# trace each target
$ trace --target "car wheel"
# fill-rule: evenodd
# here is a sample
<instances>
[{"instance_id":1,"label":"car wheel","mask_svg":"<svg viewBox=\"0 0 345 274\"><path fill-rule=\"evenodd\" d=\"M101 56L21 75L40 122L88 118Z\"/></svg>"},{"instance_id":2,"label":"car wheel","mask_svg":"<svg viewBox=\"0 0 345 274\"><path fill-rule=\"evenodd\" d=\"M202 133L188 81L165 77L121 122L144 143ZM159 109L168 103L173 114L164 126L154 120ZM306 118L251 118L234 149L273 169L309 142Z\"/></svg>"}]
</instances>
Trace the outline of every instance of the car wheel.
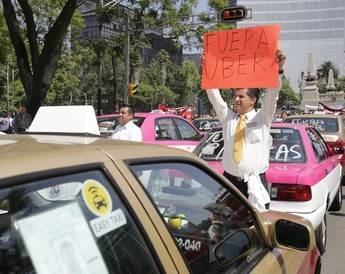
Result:
<instances>
[{"instance_id":1,"label":"car wheel","mask_svg":"<svg viewBox=\"0 0 345 274\"><path fill-rule=\"evenodd\" d=\"M342 186L340 185L337 193L331 205L329 210L332 211L337 211L341 210L342 206Z\"/></svg>"},{"instance_id":2,"label":"car wheel","mask_svg":"<svg viewBox=\"0 0 345 274\"><path fill-rule=\"evenodd\" d=\"M321 255L325 252L326 248L327 238L327 223L326 212L321 223L318 227L315 232L316 242L316 244L318 248Z\"/></svg>"}]
</instances>

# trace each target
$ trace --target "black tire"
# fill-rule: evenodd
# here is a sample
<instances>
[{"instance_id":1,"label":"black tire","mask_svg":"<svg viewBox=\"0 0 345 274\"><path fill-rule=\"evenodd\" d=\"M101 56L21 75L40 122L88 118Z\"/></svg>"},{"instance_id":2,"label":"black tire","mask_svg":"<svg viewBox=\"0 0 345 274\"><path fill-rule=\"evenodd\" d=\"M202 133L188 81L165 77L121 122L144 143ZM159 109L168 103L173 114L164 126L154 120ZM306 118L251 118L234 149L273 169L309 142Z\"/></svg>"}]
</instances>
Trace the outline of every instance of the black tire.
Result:
<instances>
[{"instance_id":1,"label":"black tire","mask_svg":"<svg viewBox=\"0 0 345 274\"><path fill-rule=\"evenodd\" d=\"M343 175L342 178L341 182L344 187L345 184L345 175Z\"/></svg>"},{"instance_id":2,"label":"black tire","mask_svg":"<svg viewBox=\"0 0 345 274\"><path fill-rule=\"evenodd\" d=\"M322 223L319 225L315 232L316 242L316 244L318 248L321 255L326 251L327 237L327 221L326 212L325 214Z\"/></svg>"},{"instance_id":3,"label":"black tire","mask_svg":"<svg viewBox=\"0 0 345 274\"><path fill-rule=\"evenodd\" d=\"M336 195L329 209L331 211L337 211L341 210L342 206L342 186L340 185Z\"/></svg>"}]
</instances>

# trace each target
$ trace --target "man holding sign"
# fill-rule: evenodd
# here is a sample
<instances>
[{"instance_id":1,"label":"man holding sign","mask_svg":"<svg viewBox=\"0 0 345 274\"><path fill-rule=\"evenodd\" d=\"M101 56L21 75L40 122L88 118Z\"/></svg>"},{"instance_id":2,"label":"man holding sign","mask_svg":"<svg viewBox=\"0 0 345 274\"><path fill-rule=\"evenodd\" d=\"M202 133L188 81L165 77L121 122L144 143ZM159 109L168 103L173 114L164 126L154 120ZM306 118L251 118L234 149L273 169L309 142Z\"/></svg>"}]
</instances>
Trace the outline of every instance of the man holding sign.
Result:
<instances>
[{"instance_id":1,"label":"man holding sign","mask_svg":"<svg viewBox=\"0 0 345 274\"><path fill-rule=\"evenodd\" d=\"M270 201L265 173L269 165L269 153L271 140L270 135L270 127L276 108L276 104L281 86L280 74L282 74L286 57L281 51L277 50L279 27L275 26L259 27L209 33L205 34L204 41L205 57L203 61L203 68L202 87L206 88L208 97L215 111L223 126L224 150L222 164L225 176L261 211L267 210ZM222 98L216 85L222 88L235 88L233 109L228 108L227 104ZM260 111L256 111L256 106L260 95L259 88L269 88L262 102Z\"/></svg>"}]
</instances>

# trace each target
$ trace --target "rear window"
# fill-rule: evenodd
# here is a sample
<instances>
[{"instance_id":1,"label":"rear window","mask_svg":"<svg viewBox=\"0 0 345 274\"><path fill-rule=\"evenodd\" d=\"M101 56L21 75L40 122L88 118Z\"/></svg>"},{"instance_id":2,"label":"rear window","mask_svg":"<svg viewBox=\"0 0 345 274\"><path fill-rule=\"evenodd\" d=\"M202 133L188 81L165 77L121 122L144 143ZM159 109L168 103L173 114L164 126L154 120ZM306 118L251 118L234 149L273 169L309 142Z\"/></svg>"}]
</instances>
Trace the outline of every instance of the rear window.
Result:
<instances>
[{"instance_id":1,"label":"rear window","mask_svg":"<svg viewBox=\"0 0 345 274\"><path fill-rule=\"evenodd\" d=\"M270 131L272 138L272 144L270 150L270 157L269 161L275 163L275 162L294 163L298 163L305 162L305 154L303 144L298 130L290 128L276 128L272 127Z\"/></svg>"},{"instance_id":2,"label":"rear window","mask_svg":"<svg viewBox=\"0 0 345 274\"><path fill-rule=\"evenodd\" d=\"M283 121L285 122L298 124L309 125L314 126L319 132L324 133L334 133L339 131L338 119L334 118L330 118L316 117L315 118L311 117L298 117L296 118L287 118Z\"/></svg>"},{"instance_id":3,"label":"rear window","mask_svg":"<svg viewBox=\"0 0 345 274\"><path fill-rule=\"evenodd\" d=\"M222 130L220 129L218 130L213 130L207 133L204 137L201 142L197 147L194 152L199 157L204 160L207 161L214 161L221 160L223 155L224 145L224 143L222 135Z\"/></svg>"}]
</instances>

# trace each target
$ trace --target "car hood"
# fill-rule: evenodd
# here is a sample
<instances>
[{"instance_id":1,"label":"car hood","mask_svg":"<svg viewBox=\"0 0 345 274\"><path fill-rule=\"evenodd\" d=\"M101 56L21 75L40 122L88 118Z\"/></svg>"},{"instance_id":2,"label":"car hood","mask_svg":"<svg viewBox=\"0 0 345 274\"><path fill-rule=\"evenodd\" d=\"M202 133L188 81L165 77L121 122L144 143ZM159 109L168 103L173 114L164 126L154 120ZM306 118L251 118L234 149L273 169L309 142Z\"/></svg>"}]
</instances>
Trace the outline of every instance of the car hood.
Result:
<instances>
[{"instance_id":1,"label":"car hood","mask_svg":"<svg viewBox=\"0 0 345 274\"><path fill-rule=\"evenodd\" d=\"M297 164L275 163L270 163L269 168L266 172L266 176L268 183L274 183L297 184L298 180L298 176L305 170L307 166L305 163Z\"/></svg>"}]
</instances>

